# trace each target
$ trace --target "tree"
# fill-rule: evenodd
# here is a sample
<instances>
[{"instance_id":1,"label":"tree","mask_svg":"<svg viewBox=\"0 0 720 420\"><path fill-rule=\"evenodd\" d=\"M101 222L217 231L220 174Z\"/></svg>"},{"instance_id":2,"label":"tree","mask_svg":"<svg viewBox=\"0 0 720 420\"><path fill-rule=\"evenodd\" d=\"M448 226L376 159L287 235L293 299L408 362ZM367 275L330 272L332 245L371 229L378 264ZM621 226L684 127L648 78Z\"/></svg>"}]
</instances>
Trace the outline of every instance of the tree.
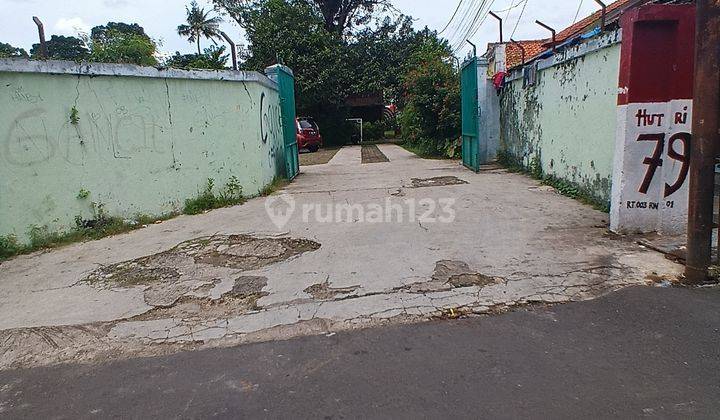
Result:
<instances>
[{"instance_id":1,"label":"tree","mask_svg":"<svg viewBox=\"0 0 720 420\"><path fill-rule=\"evenodd\" d=\"M369 23L375 12L395 10L390 0L298 0L293 3L307 6L323 23L324 28L329 32L341 35L347 34L352 28ZM236 20L241 27L246 28L247 23L244 13L247 9L262 7L264 0L212 0L216 8L228 14L232 19Z\"/></svg>"},{"instance_id":2,"label":"tree","mask_svg":"<svg viewBox=\"0 0 720 420\"><path fill-rule=\"evenodd\" d=\"M89 52L84 42L78 38L70 36L64 36L52 35L51 39L46 41L47 53L49 59L64 60L80 61L88 58ZM33 44L30 53L32 58L41 58L41 53L40 44Z\"/></svg>"},{"instance_id":3,"label":"tree","mask_svg":"<svg viewBox=\"0 0 720 420\"><path fill-rule=\"evenodd\" d=\"M216 47L212 46L205 49L203 54L185 54L183 55L177 52L166 61L165 66L168 67L186 69L207 69L218 70L225 69L228 58L228 56L225 52L225 46Z\"/></svg>"},{"instance_id":4,"label":"tree","mask_svg":"<svg viewBox=\"0 0 720 420\"><path fill-rule=\"evenodd\" d=\"M424 153L431 155L454 155L460 130L460 92L459 77L453 62L454 58L447 41L439 38L435 32L426 32L426 37L422 45L409 59L408 65L410 70L403 76L405 109L401 112L400 120L403 136L407 142Z\"/></svg>"},{"instance_id":5,"label":"tree","mask_svg":"<svg viewBox=\"0 0 720 420\"><path fill-rule=\"evenodd\" d=\"M388 16L374 27L367 27L355 34L353 38L353 42L348 45L348 58L354 71L351 88L353 92L383 92L386 103L392 103L401 104L403 89L403 75L408 72L409 58L420 48L428 34L430 30L415 31L412 26L412 18L402 15L393 20Z\"/></svg>"},{"instance_id":6,"label":"tree","mask_svg":"<svg viewBox=\"0 0 720 420\"><path fill-rule=\"evenodd\" d=\"M0 58L28 58L28 54L25 50L21 48L15 47L9 44L0 42Z\"/></svg>"},{"instance_id":7,"label":"tree","mask_svg":"<svg viewBox=\"0 0 720 420\"><path fill-rule=\"evenodd\" d=\"M304 0L322 15L325 27L328 31L342 35L351 30L353 26L360 26L369 23L373 15L377 11L383 11L394 10L390 0Z\"/></svg>"},{"instance_id":8,"label":"tree","mask_svg":"<svg viewBox=\"0 0 720 420\"><path fill-rule=\"evenodd\" d=\"M197 54L201 56L200 40L203 36L209 39L220 38L219 25L223 20L219 17L210 17L210 11L206 12L204 8L200 8L195 0L193 0L188 8L186 5L187 23L177 26L177 31L179 35L187 37L189 42L197 42Z\"/></svg>"},{"instance_id":9,"label":"tree","mask_svg":"<svg viewBox=\"0 0 720 420\"><path fill-rule=\"evenodd\" d=\"M108 42L112 42L112 39L118 31L119 32L125 34L132 34L143 37L151 41L151 38L145 33L144 28L137 24L138 23L129 24L121 22L109 22L105 25L94 26L91 30L90 38L94 42L99 42L103 43Z\"/></svg>"},{"instance_id":10,"label":"tree","mask_svg":"<svg viewBox=\"0 0 720 420\"><path fill-rule=\"evenodd\" d=\"M343 45L340 38L326 31L321 21L309 7L300 2L294 3L283 0L266 0L260 8L249 9L242 18L248 23L245 34L250 44L243 56L245 68L260 70L279 61L293 69L296 76L297 104L300 111L304 112L318 104L337 105L343 103L347 91L346 86L349 80L349 68L343 56Z\"/></svg>"},{"instance_id":11,"label":"tree","mask_svg":"<svg viewBox=\"0 0 720 420\"><path fill-rule=\"evenodd\" d=\"M94 27L91 31L90 43L91 49L90 60L98 62L126 63L149 66L158 65L155 55L158 46L144 31L142 27L136 24L110 22L106 25Z\"/></svg>"}]
</instances>

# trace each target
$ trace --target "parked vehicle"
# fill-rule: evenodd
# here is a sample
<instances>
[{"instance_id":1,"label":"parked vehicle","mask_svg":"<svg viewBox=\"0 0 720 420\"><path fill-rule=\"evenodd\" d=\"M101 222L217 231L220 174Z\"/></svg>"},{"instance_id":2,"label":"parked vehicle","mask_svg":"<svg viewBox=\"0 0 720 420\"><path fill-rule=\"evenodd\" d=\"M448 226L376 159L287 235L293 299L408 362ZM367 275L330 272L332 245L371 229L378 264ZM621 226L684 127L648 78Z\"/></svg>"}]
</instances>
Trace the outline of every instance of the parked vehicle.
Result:
<instances>
[{"instance_id":1,"label":"parked vehicle","mask_svg":"<svg viewBox=\"0 0 720 420\"><path fill-rule=\"evenodd\" d=\"M296 119L297 133L297 141L299 149L307 149L311 152L316 152L323 144L323 140L318 125L312 118L306 117L299 117Z\"/></svg>"}]
</instances>

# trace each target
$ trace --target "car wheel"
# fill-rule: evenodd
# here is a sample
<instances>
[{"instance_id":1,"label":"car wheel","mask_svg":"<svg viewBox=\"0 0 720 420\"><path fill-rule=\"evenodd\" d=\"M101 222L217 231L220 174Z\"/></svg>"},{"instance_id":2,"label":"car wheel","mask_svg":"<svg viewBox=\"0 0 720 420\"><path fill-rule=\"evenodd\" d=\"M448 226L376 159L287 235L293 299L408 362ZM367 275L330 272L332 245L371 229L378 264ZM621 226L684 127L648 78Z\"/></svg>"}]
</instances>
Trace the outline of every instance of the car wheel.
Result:
<instances>
[{"instance_id":1,"label":"car wheel","mask_svg":"<svg viewBox=\"0 0 720 420\"><path fill-rule=\"evenodd\" d=\"M319 150L319 146L317 145L312 145L308 147L308 148L311 153L317 152Z\"/></svg>"}]
</instances>

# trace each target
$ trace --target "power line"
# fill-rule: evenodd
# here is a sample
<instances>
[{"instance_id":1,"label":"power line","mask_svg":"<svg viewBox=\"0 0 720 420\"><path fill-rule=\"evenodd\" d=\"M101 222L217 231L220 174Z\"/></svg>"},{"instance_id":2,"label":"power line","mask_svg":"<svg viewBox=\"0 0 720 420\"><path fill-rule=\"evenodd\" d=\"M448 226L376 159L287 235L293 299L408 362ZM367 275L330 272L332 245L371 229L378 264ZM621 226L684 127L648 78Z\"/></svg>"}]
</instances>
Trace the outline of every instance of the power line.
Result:
<instances>
[{"instance_id":1,"label":"power line","mask_svg":"<svg viewBox=\"0 0 720 420\"><path fill-rule=\"evenodd\" d=\"M465 20L464 25L460 28L459 35L456 40L454 44L454 51L461 49L466 40L479 19L483 9L487 2L487 0L483 0L480 4L475 3L477 10L473 17L469 20Z\"/></svg>"},{"instance_id":2,"label":"power line","mask_svg":"<svg viewBox=\"0 0 720 420\"><path fill-rule=\"evenodd\" d=\"M459 0L458 4L455 10L447 23L444 27L439 33L440 34L444 33L447 28L449 27L456 15L464 1L465 0Z\"/></svg>"},{"instance_id":3,"label":"power line","mask_svg":"<svg viewBox=\"0 0 720 420\"><path fill-rule=\"evenodd\" d=\"M517 2L517 3L506 8L501 10L495 10L494 12L496 13L500 13L509 12L513 9L519 6L523 3L524 0L521 0Z\"/></svg>"},{"instance_id":4,"label":"power line","mask_svg":"<svg viewBox=\"0 0 720 420\"><path fill-rule=\"evenodd\" d=\"M457 20L453 26L453 33L448 38L453 49L457 49L457 45L464 43L464 38L469 24L473 19L471 13L482 4L477 4L481 1L483 2L487 0L472 0L463 11L459 20Z\"/></svg>"},{"instance_id":5,"label":"power line","mask_svg":"<svg viewBox=\"0 0 720 420\"><path fill-rule=\"evenodd\" d=\"M579 16L580 11L582 7L584 0L580 0L578 8L575 16L573 22L573 24L576 23Z\"/></svg>"},{"instance_id":6,"label":"power line","mask_svg":"<svg viewBox=\"0 0 720 420\"><path fill-rule=\"evenodd\" d=\"M523 7L517 20L511 35L510 36L511 39L514 35L516 31L521 20L529 0L525 0Z\"/></svg>"}]
</instances>

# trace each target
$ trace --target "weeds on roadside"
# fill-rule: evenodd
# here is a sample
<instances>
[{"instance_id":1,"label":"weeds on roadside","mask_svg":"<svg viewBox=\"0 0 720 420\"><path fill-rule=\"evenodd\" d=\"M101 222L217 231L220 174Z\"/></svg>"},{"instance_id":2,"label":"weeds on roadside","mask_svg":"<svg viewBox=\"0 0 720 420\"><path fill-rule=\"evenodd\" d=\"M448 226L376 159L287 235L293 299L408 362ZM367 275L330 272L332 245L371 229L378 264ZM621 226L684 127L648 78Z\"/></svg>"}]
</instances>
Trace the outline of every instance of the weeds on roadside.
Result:
<instances>
[{"instance_id":1,"label":"weeds on roadside","mask_svg":"<svg viewBox=\"0 0 720 420\"><path fill-rule=\"evenodd\" d=\"M78 215L75 219L75 227L68 231L51 231L48 226L30 226L28 231L29 243L25 244L20 243L15 235L0 236L0 261L19 255L33 252L42 249L53 248L77 242L89 240L95 240L114 235L124 233L175 217L181 213L173 212L158 216L140 214L131 220L109 215L105 209L103 203L90 202L93 214L92 219L85 219ZM208 179L204 190L195 197L187 200L182 213L190 215L199 214L205 211L244 203L246 199L242 193L242 188L237 177L231 176L223 189L216 194L214 190L214 179ZM260 195L268 195L285 186L288 181L283 178L277 177L261 191ZM82 188L77 195L77 200L87 200L92 193Z\"/></svg>"},{"instance_id":2,"label":"weeds on roadside","mask_svg":"<svg viewBox=\"0 0 720 420\"><path fill-rule=\"evenodd\" d=\"M259 196L265 197L270 195L288 185L289 181L285 178L276 176L271 183L266 186L260 191Z\"/></svg>"},{"instance_id":3,"label":"weeds on roadside","mask_svg":"<svg viewBox=\"0 0 720 420\"><path fill-rule=\"evenodd\" d=\"M244 203L246 199L242 194L242 188L237 178L232 175L222 191L216 195L214 191L214 180L211 178L208 179L204 190L199 193L198 196L186 200L183 213L189 215L196 215L208 210L231 206Z\"/></svg>"},{"instance_id":4,"label":"weeds on roadside","mask_svg":"<svg viewBox=\"0 0 720 420\"><path fill-rule=\"evenodd\" d=\"M525 174L540 181L544 185L550 186L554 188L561 194L574 199L591 206L597 210L609 213L610 209L609 203L596 197L587 190L578 184L544 173L538 156L534 156L527 167L523 165L522 161L518 159L506 151L500 151L498 154L498 163L503 166L511 172L516 172Z\"/></svg>"}]
</instances>

